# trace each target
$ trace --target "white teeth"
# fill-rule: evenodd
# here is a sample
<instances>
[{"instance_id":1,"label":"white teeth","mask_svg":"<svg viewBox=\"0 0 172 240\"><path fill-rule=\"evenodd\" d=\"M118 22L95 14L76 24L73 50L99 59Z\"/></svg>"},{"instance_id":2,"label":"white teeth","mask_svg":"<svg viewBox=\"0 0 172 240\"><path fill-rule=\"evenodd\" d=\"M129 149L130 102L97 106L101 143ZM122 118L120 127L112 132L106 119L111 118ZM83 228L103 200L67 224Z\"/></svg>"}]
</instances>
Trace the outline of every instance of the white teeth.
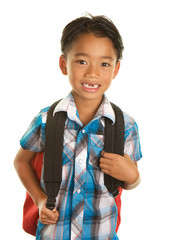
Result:
<instances>
[{"instance_id":1,"label":"white teeth","mask_svg":"<svg viewBox=\"0 0 172 240\"><path fill-rule=\"evenodd\" d=\"M84 87L89 88L98 88L99 85L95 85L83 84Z\"/></svg>"}]
</instances>

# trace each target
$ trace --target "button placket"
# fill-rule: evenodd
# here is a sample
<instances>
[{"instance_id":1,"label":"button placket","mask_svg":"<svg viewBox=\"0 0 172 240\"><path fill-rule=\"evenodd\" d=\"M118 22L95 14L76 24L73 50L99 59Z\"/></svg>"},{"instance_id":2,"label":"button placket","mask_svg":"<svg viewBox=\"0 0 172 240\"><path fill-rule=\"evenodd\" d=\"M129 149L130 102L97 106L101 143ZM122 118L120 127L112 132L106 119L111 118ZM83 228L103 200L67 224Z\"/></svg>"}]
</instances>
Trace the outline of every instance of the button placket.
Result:
<instances>
[{"instance_id":1,"label":"button placket","mask_svg":"<svg viewBox=\"0 0 172 240\"><path fill-rule=\"evenodd\" d=\"M83 129L80 131L84 134L85 133L85 129Z\"/></svg>"},{"instance_id":2,"label":"button placket","mask_svg":"<svg viewBox=\"0 0 172 240\"><path fill-rule=\"evenodd\" d=\"M73 220L71 223L71 230L72 234L76 237L76 234L77 234L82 231L83 220L84 204L84 198L82 194L82 188L86 179L86 170L87 150L87 137L85 133L85 129L83 129L79 131L76 142L75 155L75 162L74 181L74 190L72 207L73 211ZM76 227L78 229L78 233L76 233Z\"/></svg>"},{"instance_id":3,"label":"button placket","mask_svg":"<svg viewBox=\"0 0 172 240\"><path fill-rule=\"evenodd\" d=\"M80 165L83 164L83 160L82 159L78 159L78 162Z\"/></svg>"},{"instance_id":4,"label":"button placket","mask_svg":"<svg viewBox=\"0 0 172 240\"><path fill-rule=\"evenodd\" d=\"M77 189L77 193L81 193L81 189Z\"/></svg>"}]
</instances>

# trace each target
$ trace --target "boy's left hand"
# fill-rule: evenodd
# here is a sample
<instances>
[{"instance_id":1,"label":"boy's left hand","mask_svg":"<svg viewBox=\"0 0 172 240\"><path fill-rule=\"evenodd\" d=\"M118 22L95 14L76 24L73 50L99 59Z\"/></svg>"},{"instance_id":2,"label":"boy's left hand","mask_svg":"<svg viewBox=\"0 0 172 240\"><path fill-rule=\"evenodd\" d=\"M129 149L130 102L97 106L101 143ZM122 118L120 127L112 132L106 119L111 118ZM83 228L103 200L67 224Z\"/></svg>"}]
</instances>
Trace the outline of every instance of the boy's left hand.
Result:
<instances>
[{"instance_id":1,"label":"boy's left hand","mask_svg":"<svg viewBox=\"0 0 172 240\"><path fill-rule=\"evenodd\" d=\"M100 159L100 165L101 171L119 180L123 181L127 184L132 184L136 182L139 177L139 173L137 167L129 156L126 154L123 156L116 154L112 153L108 153L103 150L101 153L102 157Z\"/></svg>"}]
</instances>

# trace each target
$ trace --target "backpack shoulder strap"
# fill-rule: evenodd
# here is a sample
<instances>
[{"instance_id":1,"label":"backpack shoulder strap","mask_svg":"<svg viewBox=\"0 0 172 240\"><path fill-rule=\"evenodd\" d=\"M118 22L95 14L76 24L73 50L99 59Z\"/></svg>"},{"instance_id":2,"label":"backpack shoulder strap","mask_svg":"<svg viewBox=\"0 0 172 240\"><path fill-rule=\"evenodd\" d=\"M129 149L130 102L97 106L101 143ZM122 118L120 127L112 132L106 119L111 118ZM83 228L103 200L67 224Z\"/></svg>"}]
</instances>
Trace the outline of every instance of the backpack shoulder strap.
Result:
<instances>
[{"instance_id":1,"label":"backpack shoulder strap","mask_svg":"<svg viewBox=\"0 0 172 240\"><path fill-rule=\"evenodd\" d=\"M66 117L66 112L58 112L53 115L55 107L60 101L60 100L56 102L50 107L50 108L48 112L46 125L45 134L45 141L44 162L44 181L45 185L46 193L48 197L46 205L46 207L52 210L55 207L56 197L58 193L60 186L62 178L62 162L63 146L63 142L64 128Z\"/></svg>"},{"instance_id":2,"label":"backpack shoulder strap","mask_svg":"<svg viewBox=\"0 0 172 240\"><path fill-rule=\"evenodd\" d=\"M48 112L46 125L45 140L44 166L44 180L46 191L48 197L46 205L50 210L54 209L57 195L59 190L62 178L62 163L63 145L63 141L64 129L66 117L66 112L58 112L53 116L54 109L59 102L60 101L56 101L50 108ZM105 117L105 151L122 155L124 155L124 120L122 111L116 105L111 103L116 117L114 126L112 125L111 120ZM122 186L123 182L116 179L104 173L104 178L105 184L108 190L112 193L114 197L118 195L118 187Z\"/></svg>"},{"instance_id":3,"label":"backpack shoulder strap","mask_svg":"<svg viewBox=\"0 0 172 240\"><path fill-rule=\"evenodd\" d=\"M123 113L119 107L112 103L111 104L111 105L115 113L115 124L112 124L111 120L107 118L105 118L105 140L104 147L105 151L118 154L122 156L124 155L124 120ZM115 197L118 195L119 192L117 188L123 185L123 182L112 177L106 174L104 174L104 179L105 185L111 194Z\"/></svg>"}]
</instances>

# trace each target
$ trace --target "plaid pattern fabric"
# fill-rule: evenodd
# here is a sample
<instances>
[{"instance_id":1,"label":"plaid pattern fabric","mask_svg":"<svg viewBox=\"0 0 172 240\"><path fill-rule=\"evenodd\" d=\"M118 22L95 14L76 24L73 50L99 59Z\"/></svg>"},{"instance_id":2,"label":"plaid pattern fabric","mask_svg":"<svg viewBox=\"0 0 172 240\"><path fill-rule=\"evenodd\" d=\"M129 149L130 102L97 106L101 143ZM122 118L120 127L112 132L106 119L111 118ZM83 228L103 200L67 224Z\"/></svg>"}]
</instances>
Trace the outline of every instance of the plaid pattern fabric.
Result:
<instances>
[{"instance_id":1,"label":"plaid pattern fabric","mask_svg":"<svg viewBox=\"0 0 172 240\"><path fill-rule=\"evenodd\" d=\"M65 124L63 158L62 181L59 193L56 200L56 204L60 214L58 224L46 226L38 222L37 239L51 240L70 239L74 240L85 239L98 239L102 240L109 239L118 239L115 230L118 211L113 196L107 190L104 184L104 175L100 170L98 162L104 145L104 117L109 117L115 123L115 115L106 97L104 99L99 109L94 118L88 125L84 127L79 118L72 93L58 104L54 111L67 111L67 119ZM41 151L44 149L46 116L48 108L42 110L38 116L34 119L29 128L21 140L21 147L34 151ZM133 119L124 113L125 125L125 152L134 160L139 160L141 156L140 144L137 126ZM44 189L43 178L41 184Z\"/></svg>"}]
</instances>

